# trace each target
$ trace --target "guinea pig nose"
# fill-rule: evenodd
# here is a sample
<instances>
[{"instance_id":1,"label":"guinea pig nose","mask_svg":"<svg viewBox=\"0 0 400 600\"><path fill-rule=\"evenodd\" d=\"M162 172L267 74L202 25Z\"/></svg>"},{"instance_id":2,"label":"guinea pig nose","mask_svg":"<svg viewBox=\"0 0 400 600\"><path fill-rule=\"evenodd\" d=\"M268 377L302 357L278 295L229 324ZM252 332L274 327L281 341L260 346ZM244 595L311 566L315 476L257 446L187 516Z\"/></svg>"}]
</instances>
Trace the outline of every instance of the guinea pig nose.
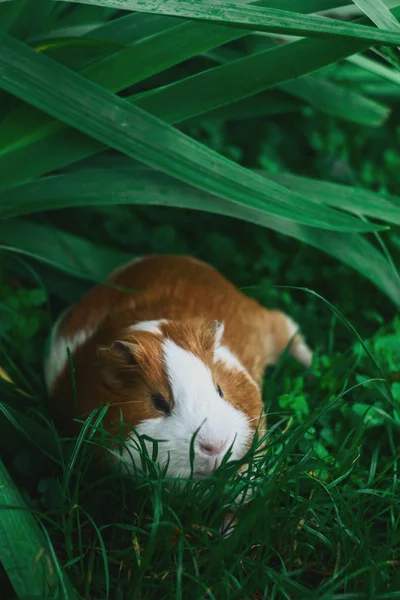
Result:
<instances>
[{"instance_id":1,"label":"guinea pig nose","mask_svg":"<svg viewBox=\"0 0 400 600\"><path fill-rule=\"evenodd\" d=\"M226 447L228 441L224 440L219 440L215 442L206 443L202 442L199 445L200 450L205 454L209 455L211 456L220 454Z\"/></svg>"}]
</instances>

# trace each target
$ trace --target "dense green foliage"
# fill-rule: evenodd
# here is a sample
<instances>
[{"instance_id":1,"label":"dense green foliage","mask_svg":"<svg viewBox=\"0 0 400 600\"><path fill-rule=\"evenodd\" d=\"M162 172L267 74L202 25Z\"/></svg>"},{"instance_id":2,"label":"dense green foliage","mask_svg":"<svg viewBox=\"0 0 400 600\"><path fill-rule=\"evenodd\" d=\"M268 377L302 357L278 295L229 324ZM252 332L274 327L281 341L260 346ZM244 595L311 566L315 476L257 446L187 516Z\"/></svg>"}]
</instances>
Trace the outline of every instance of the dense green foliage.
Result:
<instances>
[{"instance_id":1,"label":"dense green foliage","mask_svg":"<svg viewBox=\"0 0 400 600\"><path fill-rule=\"evenodd\" d=\"M400 279L398 273L400 242L400 205L399 6L394 2L356 0L369 19L345 8L340 0L266 0L252 3L128 0L122 13L115 2L95 0L88 5L45 0L0 2L0 296L0 452L0 598L181 599L400 599L400 551L398 461L400 454ZM101 428L102 412L90 416L78 441L61 438L52 424L42 375L44 348L53 321L65 307L127 258L152 252L190 253L211 262L248 294L269 306L285 310L300 323L317 355L309 373L286 356L265 375L264 398L269 413L268 452L252 464L253 481L240 480L229 465L214 477L175 493L149 460L149 474L138 483L100 472L92 460L92 428ZM238 509L239 525L231 537L223 539L219 530L225 509L246 486L254 487L255 497ZM310 36L289 43L268 33ZM311 14L337 8L336 20Z\"/></svg>"}]
</instances>

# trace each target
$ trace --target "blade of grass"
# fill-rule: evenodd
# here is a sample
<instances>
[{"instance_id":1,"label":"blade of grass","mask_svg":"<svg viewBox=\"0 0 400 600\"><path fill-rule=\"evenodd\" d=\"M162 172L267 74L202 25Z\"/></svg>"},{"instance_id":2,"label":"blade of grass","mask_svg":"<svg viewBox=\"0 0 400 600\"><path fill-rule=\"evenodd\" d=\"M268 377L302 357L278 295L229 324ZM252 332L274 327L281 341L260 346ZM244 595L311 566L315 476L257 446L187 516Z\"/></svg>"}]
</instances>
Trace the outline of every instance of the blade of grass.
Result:
<instances>
[{"instance_id":1,"label":"blade of grass","mask_svg":"<svg viewBox=\"0 0 400 600\"><path fill-rule=\"evenodd\" d=\"M346 120L363 125L374 127L378 127L386 120L389 115L390 109L387 107L350 89L336 85L328 81L310 76L305 76L300 79L287 82L278 87L292 95L305 101L316 109L324 113Z\"/></svg>"},{"instance_id":2,"label":"blade of grass","mask_svg":"<svg viewBox=\"0 0 400 600\"><path fill-rule=\"evenodd\" d=\"M380 28L390 30L400 30L400 24L382 0L353 0L356 5Z\"/></svg>"},{"instance_id":3,"label":"blade of grass","mask_svg":"<svg viewBox=\"0 0 400 600\"><path fill-rule=\"evenodd\" d=\"M346 60L366 70L395 84L400 85L400 74L399 72L365 56L361 55L355 55L347 58Z\"/></svg>"},{"instance_id":4,"label":"blade of grass","mask_svg":"<svg viewBox=\"0 0 400 600\"><path fill-rule=\"evenodd\" d=\"M51 597L57 599L71 600L79 597L67 578L62 572L59 566L55 564L55 554L33 516L23 501L15 485L11 479L2 461L0 461L0 551L1 561L18 597L23 598L33 597L42 598ZM55 573L59 575L61 579L56 578Z\"/></svg>"},{"instance_id":5,"label":"blade of grass","mask_svg":"<svg viewBox=\"0 0 400 600\"><path fill-rule=\"evenodd\" d=\"M328 305L330 309L335 315L346 327L354 336L357 340L370 360L374 365L380 376L380 381L384 383L390 394L390 383L389 383L382 367L378 360L368 347L354 326L342 313L338 308L322 296L313 290L304 287L294 286L279 286L283 289L294 289L306 292L306 293L314 296ZM362 381L356 385L365 385L369 381Z\"/></svg>"},{"instance_id":6,"label":"blade of grass","mask_svg":"<svg viewBox=\"0 0 400 600\"><path fill-rule=\"evenodd\" d=\"M305 16L298 13L277 9L272 9L231 3L220 0L216 3L203 1L200 5L197 1L175 0L62 0L94 5L118 8L123 10L138 11L175 16L237 26L240 28L299 36L315 36L319 37L334 36L343 36L365 40L371 44L382 43L393 45L400 45L400 33L389 30L376 29L362 25L353 25L353 24L317 16Z\"/></svg>"},{"instance_id":7,"label":"blade of grass","mask_svg":"<svg viewBox=\"0 0 400 600\"><path fill-rule=\"evenodd\" d=\"M370 231L383 229L374 225L366 224L321 206L316 214L315 204L274 184L268 183L264 179L224 158L151 116L44 56L36 53L6 34L0 34L0 46L5 51L1 54L2 78L0 85L6 90L31 103L130 156L211 193L228 199L237 204L262 208L265 212L307 224L331 230L352 231ZM58 85L52 85L55 77Z\"/></svg>"},{"instance_id":8,"label":"blade of grass","mask_svg":"<svg viewBox=\"0 0 400 600\"><path fill-rule=\"evenodd\" d=\"M54 38L76 36L84 28L91 28L83 34L89 38L112 42L123 45L133 42L131 35L133 26L137 31L137 40L158 33L168 26L177 26L177 20L173 17L143 13L135 13L122 16L100 26L93 24L93 18L90 23L82 25L81 19L75 23L68 23L46 32L41 41ZM339 7L343 4L343 0L304 0L294 5L292 0L264 0L260 2L253 0L243 0L243 4L261 5L266 7L292 10L299 13L311 13ZM239 35L243 35L242 30Z\"/></svg>"}]
</instances>

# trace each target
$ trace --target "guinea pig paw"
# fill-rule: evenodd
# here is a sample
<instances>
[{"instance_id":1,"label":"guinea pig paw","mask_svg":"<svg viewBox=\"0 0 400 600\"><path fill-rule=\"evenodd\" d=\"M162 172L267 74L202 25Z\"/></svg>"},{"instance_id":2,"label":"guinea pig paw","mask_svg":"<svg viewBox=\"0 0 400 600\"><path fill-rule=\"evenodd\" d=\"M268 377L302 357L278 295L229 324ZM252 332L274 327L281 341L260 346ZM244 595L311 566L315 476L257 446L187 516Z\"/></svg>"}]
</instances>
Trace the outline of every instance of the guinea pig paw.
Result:
<instances>
[{"instance_id":1,"label":"guinea pig paw","mask_svg":"<svg viewBox=\"0 0 400 600\"><path fill-rule=\"evenodd\" d=\"M238 522L238 520L234 515L233 513L227 513L224 517L223 521L221 525L220 530L221 533L223 538L225 539L231 536Z\"/></svg>"}]
</instances>

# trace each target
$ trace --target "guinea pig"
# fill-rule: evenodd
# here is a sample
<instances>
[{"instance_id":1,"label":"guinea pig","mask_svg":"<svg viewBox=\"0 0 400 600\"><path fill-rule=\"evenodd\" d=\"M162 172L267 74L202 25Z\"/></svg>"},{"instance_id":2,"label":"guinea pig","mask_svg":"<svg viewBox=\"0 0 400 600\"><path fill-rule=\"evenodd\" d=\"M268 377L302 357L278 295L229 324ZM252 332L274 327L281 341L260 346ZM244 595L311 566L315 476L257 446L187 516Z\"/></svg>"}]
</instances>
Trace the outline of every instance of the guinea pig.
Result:
<instances>
[{"instance_id":1,"label":"guinea pig","mask_svg":"<svg viewBox=\"0 0 400 600\"><path fill-rule=\"evenodd\" d=\"M151 457L153 442L147 438L158 440L158 462L169 477L202 479L214 473L227 453L230 461L242 458L250 446L256 429L263 434L265 425L261 390L263 374L267 365L275 364L288 345L291 354L308 368L312 362L312 353L291 318L279 311L266 309L240 291L211 266L192 257L164 255L153 255L133 260L112 274L109 279L113 286L102 284L93 288L63 315L53 328L45 370L45 379L54 413L77 433L77 419L84 419L99 405L109 405L103 426L112 434L120 430L121 420L130 426L123 433L124 439L121 460L133 468L141 465L141 454L132 427L143 438ZM67 347L71 353L74 369L72 379ZM195 446L194 460L190 461L191 443Z\"/></svg>"}]
</instances>

